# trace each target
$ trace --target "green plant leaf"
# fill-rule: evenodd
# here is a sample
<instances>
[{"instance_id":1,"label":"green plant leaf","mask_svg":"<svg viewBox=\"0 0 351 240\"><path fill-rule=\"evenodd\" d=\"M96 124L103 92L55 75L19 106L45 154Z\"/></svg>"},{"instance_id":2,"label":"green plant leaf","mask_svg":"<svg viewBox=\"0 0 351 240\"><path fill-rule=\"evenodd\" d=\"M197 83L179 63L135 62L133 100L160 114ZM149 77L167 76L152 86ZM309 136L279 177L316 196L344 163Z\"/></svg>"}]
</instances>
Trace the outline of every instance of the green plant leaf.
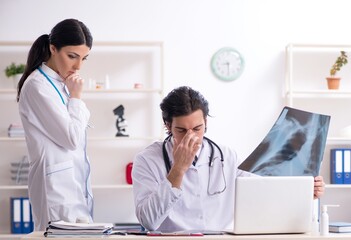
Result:
<instances>
[{"instance_id":1,"label":"green plant leaf","mask_svg":"<svg viewBox=\"0 0 351 240\"><path fill-rule=\"evenodd\" d=\"M337 58L336 62L335 62L330 70L330 74L331 76L335 76L336 73L342 69L340 68L348 63L347 57L348 59L348 57L345 51L341 51L340 54L341 55Z\"/></svg>"},{"instance_id":2,"label":"green plant leaf","mask_svg":"<svg viewBox=\"0 0 351 240\"><path fill-rule=\"evenodd\" d=\"M24 73L25 67L25 65L23 64L15 64L13 61L10 65L5 68L5 75L8 77L15 76L13 75Z\"/></svg>"}]
</instances>

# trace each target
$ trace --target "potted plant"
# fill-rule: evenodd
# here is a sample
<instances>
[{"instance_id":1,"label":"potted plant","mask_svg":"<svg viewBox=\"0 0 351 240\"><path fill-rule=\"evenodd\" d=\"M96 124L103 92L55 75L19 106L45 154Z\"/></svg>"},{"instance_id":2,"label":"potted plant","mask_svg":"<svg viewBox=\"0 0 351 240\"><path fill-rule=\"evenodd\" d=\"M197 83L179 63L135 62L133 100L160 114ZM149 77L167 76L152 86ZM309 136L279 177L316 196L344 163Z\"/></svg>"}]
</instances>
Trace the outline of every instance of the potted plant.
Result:
<instances>
[{"instance_id":1,"label":"potted plant","mask_svg":"<svg viewBox=\"0 0 351 240\"><path fill-rule=\"evenodd\" d=\"M25 68L25 65L23 64L15 64L13 61L10 65L5 68L5 74L8 78L12 78L13 79L15 88L16 88L19 81L21 77L24 72Z\"/></svg>"},{"instance_id":2,"label":"potted plant","mask_svg":"<svg viewBox=\"0 0 351 240\"><path fill-rule=\"evenodd\" d=\"M336 77L336 74L339 70L340 72L341 67L347 64L348 62L347 57L348 59L348 57L345 51L341 51L340 54L340 55L332 66L330 70L330 76L326 78L328 83L328 89L338 89L340 84L340 77Z\"/></svg>"}]
</instances>

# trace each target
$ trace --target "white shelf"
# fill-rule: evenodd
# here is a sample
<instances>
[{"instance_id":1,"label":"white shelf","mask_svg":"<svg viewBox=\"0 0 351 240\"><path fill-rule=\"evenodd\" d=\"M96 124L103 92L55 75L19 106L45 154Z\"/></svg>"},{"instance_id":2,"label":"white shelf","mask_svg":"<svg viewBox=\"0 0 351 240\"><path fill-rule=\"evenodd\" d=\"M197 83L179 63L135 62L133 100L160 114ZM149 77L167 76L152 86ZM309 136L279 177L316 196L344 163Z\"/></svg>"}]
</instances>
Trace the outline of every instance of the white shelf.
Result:
<instances>
[{"instance_id":1,"label":"white shelf","mask_svg":"<svg viewBox=\"0 0 351 240\"><path fill-rule=\"evenodd\" d=\"M160 138L160 136L147 137L139 136L130 136L126 137L88 137L88 141L139 141L137 140L144 141L148 141L159 140ZM21 141L25 141L25 138L23 137L0 137L0 142L4 142Z\"/></svg>"},{"instance_id":2,"label":"white shelf","mask_svg":"<svg viewBox=\"0 0 351 240\"><path fill-rule=\"evenodd\" d=\"M330 189L351 189L351 184L327 184L326 183L325 188Z\"/></svg>"},{"instance_id":3,"label":"white shelf","mask_svg":"<svg viewBox=\"0 0 351 240\"><path fill-rule=\"evenodd\" d=\"M113 47L150 47L154 46L157 47L161 47L163 46L163 42L159 41L117 41L119 42L113 41L94 41L93 46L101 46L110 48ZM27 41L0 41L0 46L9 46L13 47L30 46L34 43L33 42Z\"/></svg>"},{"instance_id":4,"label":"white shelf","mask_svg":"<svg viewBox=\"0 0 351 240\"><path fill-rule=\"evenodd\" d=\"M2 185L1 187L0 185L0 190L23 190L28 189L28 186L26 185Z\"/></svg>"},{"instance_id":5,"label":"white shelf","mask_svg":"<svg viewBox=\"0 0 351 240\"><path fill-rule=\"evenodd\" d=\"M286 46L286 51L293 51L297 52L301 51L308 52L333 52L343 50L347 51L351 51L351 45L349 44L309 44L295 43L291 43Z\"/></svg>"},{"instance_id":6,"label":"white shelf","mask_svg":"<svg viewBox=\"0 0 351 240\"><path fill-rule=\"evenodd\" d=\"M346 138L338 137L340 138L334 137L332 138L328 138L327 140L327 144L334 145L338 145L351 144L351 138Z\"/></svg>"},{"instance_id":7,"label":"white shelf","mask_svg":"<svg viewBox=\"0 0 351 240\"><path fill-rule=\"evenodd\" d=\"M160 94L162 93L162 89L153 89L142 88L138 89L95 89L97 90L92 89L88 89L83 91L85 93L93 94L108 93L156 93Z\"/></svg>"},{"instance_id":8,"label":"white shelf","mask_svg":"<svg viewBox=\"0 0 351 240\"><path fill-rule=\"evenodd\" d=\"M287 91L286 93L286 97L303 98L330 98L328 99L337 98L343 98L341 99L347 98L351 98L351 91L341 90L308 90L310 91L302 90L293 90L291 91Z\"/></svg>"},{"instance_id":9,"label":"white shelf","mask_svg":"<svg viewBox=\"0 0 351 240\"><path fill-rule=\"evenodd\" d=\"M108 93L112 94L121 93L153 93L162 94L163 90L159 88L143 88L135 89L132 88L128 89L87 89L83 90L83 94L87 95L94 94L104 94ZM17 94L17 90L15 89L8 88L6 89L0 89L0 94Z\"/></svg>"},{"instance_id":10,"label":"white shelf","mask_svg":"<svg viewBox=\"0 0 351 240\"><path fill-rule=\"evenodd\" d=\"M348 65L337 74L342 78L339 90L331 90L327 89L327 83L325 78L328 77L330 67L334 64L341 51L351 52L351 45L296 44L289 44L286 48L286 61L285 84L285 89L282 93L287 105L294 108L302 109L307 111L316 112L330 116L330 122L327 140L320 172L326 182L324 195L320 199L320 205L329 204L339 204L340 208L333 210L329 216L336 221L351 221L350 212L347 207L351 194L351 184L330 184L330 149L335 148L351 147L351 137L342 137L346 132L345 128L351 124L351 118L348 113L351 97L351 85L349 81L351 77L351 72L347 70Z\"/></svg>"},{"instance_id":11,"label":"white shelf","mask_svg":"<svg viewBox=\"0 0 351 240\"><path fill-rule=\"evenodd\" d=\"M19 240L27 234L12 234L5 232L7 233L0 232L0 239L7 239L5 240L12 239L17 239Z\"/></svg>"},{"instance_id":12,"label":"white shelf","mask_svg":"<svg viewBox=\"0 0 351 240\"><path fill-rule=\"evenodd\" d=\"M17 93L16 89L12 89L8 88L10 89L0 89L0 94L16 94Z\"/></svg>"},{"instance_id":13,"label":"white shelf","mask_svg":"<svg viewBox=\"0 0 351 240\"><path fill-rule=\"evenodd\" d=\"M88 137L88 141L132 141L139 140L143 141L143 140L147 141L147 140L151 141L156 140L160 140L160 138L159 136L149 137L136 137L131 136L127 137ZM328 143L333 144L351 144L351 138L333 137L327 139ZM25 138L19 138L11 137L13 138L7 137L0 137L0 142L2 141L6 142L9 141L25 141Z\"/></svg>"},{"instance_id":14,"label":"white shelf","mask_svg":"<svg viewBox=\"0 0 351 240\"><path fill-rule=\"evenodd\" d=\"M20 141L25 141L25 138L23 137L0 137L0 142L5 142Z\"/></svg>"}]
</instances>

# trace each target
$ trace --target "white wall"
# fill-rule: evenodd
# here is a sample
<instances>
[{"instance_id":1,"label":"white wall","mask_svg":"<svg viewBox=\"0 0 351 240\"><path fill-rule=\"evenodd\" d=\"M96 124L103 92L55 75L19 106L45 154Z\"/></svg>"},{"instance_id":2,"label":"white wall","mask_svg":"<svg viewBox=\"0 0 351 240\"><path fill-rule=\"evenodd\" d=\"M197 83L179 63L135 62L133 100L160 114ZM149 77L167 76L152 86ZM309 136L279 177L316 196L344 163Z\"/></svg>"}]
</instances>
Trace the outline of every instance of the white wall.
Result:
<instances>
[{"instance_id":1,"label":"white wall","mask_svg":"<svg viewBox=\"0 0 351 240\"><path fill-rule=\"evenodd\" d=\"M282 93L284 78L284 49L288 42L307 43L351 43L351 34L349 24L349 8L350 4L348 0L147 0L61 0L57 1L35 0L0 0L0 41L33 41L41 34L48 33L57 22L68 17L78 18L88 25L96 41L152 40L165 41L165 84L166 92L180 85L188 85L201 91L210 102L210 114L215 117L209 119L208 136L220 143L224 143L236 149L241 158L245 158L259 143L271 127L284 104ZM230 46L239 50L245 56L246 66L244 73L238 80L231 82L221 82L211 74L209 64L212 54L223 46ZM327 68L324 75L329 73Z\"/></svg>"}]
</instances>

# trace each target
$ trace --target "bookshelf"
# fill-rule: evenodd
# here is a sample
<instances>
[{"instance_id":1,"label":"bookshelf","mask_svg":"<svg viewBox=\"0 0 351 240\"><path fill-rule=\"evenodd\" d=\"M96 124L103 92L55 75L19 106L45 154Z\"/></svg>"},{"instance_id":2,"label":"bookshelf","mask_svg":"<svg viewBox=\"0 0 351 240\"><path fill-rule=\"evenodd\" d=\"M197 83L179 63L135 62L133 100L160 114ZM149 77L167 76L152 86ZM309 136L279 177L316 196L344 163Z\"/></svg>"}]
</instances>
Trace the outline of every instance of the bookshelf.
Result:
<instances>
[{"instance_id":1,"label":"bookshelf","mask_svg":"<svg viewBox=\"0 0 351 240\"><path fill-rule=\"evenodd\" d=\"M345 129L351 125L351 115L346 112L350 108L351 100L351 71L348 65L342 68L338 75L342 77L340 89L336 90L328 90L327 85L326 78L329 74L329 70L339 55L340 51L343 50L349 53L351 52L351 45L332 45L310 44L292 44L286 45L286 61L285 84L283 95L288 106L308 111L329 115L331 118L326 146L320 172L323 177L326 184L325 192L324 196L320 199L320 205L327 204L339 204L340 208L334 208L329 210L330 221L351 221L351 211L348 205L351 199L351 185L339 185L331 184L330 177L330 149L335 148L351 148L351 135L346 134Z\"/></svg>"}]
</instances>

